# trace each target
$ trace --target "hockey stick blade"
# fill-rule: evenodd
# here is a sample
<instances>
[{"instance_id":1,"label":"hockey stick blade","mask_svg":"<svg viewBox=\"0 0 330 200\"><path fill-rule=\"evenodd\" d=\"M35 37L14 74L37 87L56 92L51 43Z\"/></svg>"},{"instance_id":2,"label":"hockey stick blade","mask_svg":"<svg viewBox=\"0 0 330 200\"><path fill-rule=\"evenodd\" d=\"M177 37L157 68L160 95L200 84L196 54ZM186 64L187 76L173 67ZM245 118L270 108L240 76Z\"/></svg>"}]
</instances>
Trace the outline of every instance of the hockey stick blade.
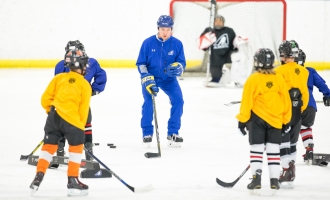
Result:
<instances>
[{"instance_id":1,"label":"hockey stick blade","mask_svg":"<svg viewBox=\"0 0 330 200\"><path fill-rule=\"evenodd\" d=\"M139 188L133 188L133 190L132 191L136 193L141 193L148 192L154 189L153 188L153 187L150 183L149 185Z\"/></svg>"},{"instance_id":2,"label":"hockey stick blade","mask_svg":"<svg viewBox=\"0 0 330 200\"><path fill-rule=\"evenodd\" d=\"M43 139L32 152L28 155L22 155L21 154L20 161L26 161L27 160L29 156L33 155L39 148L43 143L44 141Z\"/></svg>"},{"instance_id":3,"label":"hockey stick blade","mask_svg":"<svg viewBox=\"0 0 330 200\"><path fill-rule=\"evenodd\" d=\"M217 178L216 177L216 181L220 186L228 188L232 188L238 181L238 180L237 178L234 182L230 183L226 183Z\"/></svg>"},{"instance_id":4,"label":"hockey stick blade","mask_svg":"<svg viewBox=\"0 0 330 200\"><path fill-rule=\"evenodd\" d=\"M239 176L236 180L230 183L226 183L217 178L216 177L216 181L220 186L228 188L232 188L240 179L240 178L244 176L245 173L249 170L250 166L249 164L248 166Z\"/></svg>"},{"instance_id":5,"label":"hockey stick blade","mask_svg":"<svg viewBox=\"0 0 330 200\"><path fill-rule=\"evenodd\" d=\"M21 155L20 160L21 161L26 161L28 159L29 155Z\"/></svg>"},{"instance_id":6,"label":"hockey stick blade","mask_svg":"<svg viewBox=\"0 0 330 200\"><path fill-rule=\"evenodd\" d=\"M154 153L148 152L144 154L146 158L160 158L161 157L158 153Z\"/></svg>"}]
</instances>

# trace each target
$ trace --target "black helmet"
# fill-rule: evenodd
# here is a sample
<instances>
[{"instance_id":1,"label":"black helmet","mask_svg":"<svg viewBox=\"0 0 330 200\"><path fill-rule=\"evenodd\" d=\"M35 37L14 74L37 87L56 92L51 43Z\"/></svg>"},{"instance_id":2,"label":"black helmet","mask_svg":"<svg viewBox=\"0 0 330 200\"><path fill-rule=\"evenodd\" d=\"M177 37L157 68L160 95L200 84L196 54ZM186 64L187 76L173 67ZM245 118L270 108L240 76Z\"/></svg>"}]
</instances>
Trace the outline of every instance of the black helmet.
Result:
<instances>
[{"instance_id":1,"label":"black helmet","mask_svg":"<svg viewBox=\"0 0 330 200\"><path fill-rule=\"evenodd\" d=\"M258 68L265 69L271 69L275 66L273 66L275 57L272 51L273 50L271 50L267 48L261 48L255 53L254 58L254 66L257 70Z\"/></svg>"},{"instance_id":2,"label":"black helmet","mask_svg":"<svg viewBox=\"0 0 330 200\"><path fill-rule=\"evenodd\" d=\"M285 40L280 44L279 49L280 57L291 57L296 58L298 54L299 48L299 46L297 42L293 40L289 41Z\"/></svg>"},{"instance_id":3,"label":"black helmet","mask_svg":"<svg viewBox=\"0 0 330 200\"><path fill-rule=\"evenodd\" d=\"M84 67L88 68L88 59L89 59L87 55L85 54L80 50L69 50L65 56L64 63L65 61L65 66L73 70L81 69L82 73L84 71Z\"/></svg>"},{"instance_id":4,"label":"black helmet","mask_svg":"<svg viewBox=\"0 0 330 200\"><path fill-rule=\"evenodd\" d=\"M80 50L84 53L85 53L85 49L83 44L78 40L74 40L76 41L69 41L66 46L65 49L66 53L67 52L70 50Z\"/></svg>"},{"instance_id":5,"label":"black helmet","mask_svg":"<svg viewBox=\"0 0 330 200\"><path fill-rule=\"evenodd\" d=\"M304 65L306 58L306 54L302 51L304 50L299 49L298 55L295 59L295 62L300 65L303 66L304 66Z\"/></svg>"}]
</instances>

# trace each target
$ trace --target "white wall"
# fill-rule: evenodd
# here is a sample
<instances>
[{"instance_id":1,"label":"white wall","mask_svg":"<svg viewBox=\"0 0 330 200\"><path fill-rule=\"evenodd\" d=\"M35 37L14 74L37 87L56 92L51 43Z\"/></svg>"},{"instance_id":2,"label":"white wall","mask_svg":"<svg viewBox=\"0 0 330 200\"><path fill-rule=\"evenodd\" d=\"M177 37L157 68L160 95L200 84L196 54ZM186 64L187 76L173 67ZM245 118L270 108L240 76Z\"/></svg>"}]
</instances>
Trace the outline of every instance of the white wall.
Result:
<instances>
[{"instance_id":1,"label":"white wall","mask_svg":"<svg viewBox=\"0 0 330 200\"><path fill-rule=\"evenodd\" d=\"M156 33L156 21L161 14L169 14L169 6L170 0L49 0L0 0L0 60L15 59L55 59L62 58L67 41L78 39L83 42L89 55L99 59L119 59L136 60L141 43L147 37ZM301 48L306 52L308 60L318 62L330 62L330 26L330 1L320 0L306 0L302 1L292 0L287 0L287 39L295 39Z\"/></svg>"}]
</instances>

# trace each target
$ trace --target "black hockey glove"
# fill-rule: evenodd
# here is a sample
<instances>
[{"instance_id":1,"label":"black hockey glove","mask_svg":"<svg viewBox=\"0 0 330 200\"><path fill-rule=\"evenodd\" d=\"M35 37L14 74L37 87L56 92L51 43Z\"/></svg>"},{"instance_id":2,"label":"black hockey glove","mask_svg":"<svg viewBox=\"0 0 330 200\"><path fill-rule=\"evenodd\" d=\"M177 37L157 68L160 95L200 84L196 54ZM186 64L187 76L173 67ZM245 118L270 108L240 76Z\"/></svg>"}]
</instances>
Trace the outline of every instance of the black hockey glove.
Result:
<instances>
[{"instance_id":1,"label":"black hockey glove","mask_svg":"<svg viewBox=\"0 0 330 200\"><path fill-rule=\"evenodd\" d=\"M239 121L238 124L238 128L240 132L244 137L247 133L245 129L246 127L246 123L243 123Z\"/></svg>"},{"instance_id":2,"label":"black hockey glove","mask_svg":"<svg viewBox=\"0 0 330 200\"><path fill-rule=\"evenodd\" d=\"M286 124L284 125L283 123L282 128L282 135L284 135L290 132L291 128L292 127L288 124Z\"/></svg>"},{"instance_id":3,"label":"black hockey glove","mask_svg":"<svg viewBox=\"0 0 330 200\"><path fill-rule=\"evenodd\" d=\"M92 94L92 96L97 95L101 92L97 91L94 91L93 89Z\"/></svg>"},{"instance_id":4,"label":"black hockey glove","mask_svg":"<svg viewBox=\"0 0 330 200\"><path fill-rule=\"evenodd\" d=\"M330 106L330 96L324 96L323 99L324 104L327 108L328 107Z\"/></svg>"}]
</instances>

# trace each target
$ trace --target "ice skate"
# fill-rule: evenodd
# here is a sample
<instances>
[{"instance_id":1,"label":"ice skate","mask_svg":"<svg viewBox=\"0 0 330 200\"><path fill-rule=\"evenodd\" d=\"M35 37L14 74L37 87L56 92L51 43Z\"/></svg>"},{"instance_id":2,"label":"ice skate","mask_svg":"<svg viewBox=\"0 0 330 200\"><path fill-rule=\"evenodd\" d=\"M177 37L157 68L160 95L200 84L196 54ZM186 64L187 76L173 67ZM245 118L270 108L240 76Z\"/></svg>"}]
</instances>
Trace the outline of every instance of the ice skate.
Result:
<instances>
[{"instance_id":1,"label":"ice skate","mask_svg":"<svg viewBox=\"0 0 330 200\"><path fill-rule=\"evenodd\" d=\"M86 150L89 152L93 154L93 144L90 142L86 142L85 145ZM86 160L91 161L93 161L93 159L89 154L85 152L85 154Z\"/></svg>"},{"instance_id":2,"label":"ice skate","mask_svg":"<svg viewBox=\"0 0 330 200\"><path fill-rule=\"evenodd\" d=\"M151 144L152 140L152 136L150 135L146 135L148 136L144 136L143 139L143 146L147 148L149 148Z\"/></svg>"},{"instance_id":3,"label":"ice skate","mask_svg":"<svg viewBox=\"0 0 330 200\"><path fill-rule=\"evenodd\" d=\"M307 164L312 164L313 156L313 149L314 145L313 143L309 143L307 147L306 148L306 154L302 157L304 157L304 162Z\"/></svg>"},{"instance_id":4,"label":"ice skate","mask_svg":"<svg viewBox=\"0 0 330 200\"><path fill-rule=\"evenodd\" d=\"M280 187L279 182L277 178L271 178L270 181L270 186L272 191L272 195L275 195L276 191L280 189Z\"/></svg>"},{"instance_id":5,"label":"ice skate","mask_svg":"<svg viewBox=\"0 0 330 200\"><path fill-rule=\"evenodd\" d=\"M183 138L176 134L174 134L167 137L168 142L168 146L171 147L177 147L177 148L181 147L182 141L183 143Z\"/></svg>"},{"instance_id":6,"label":"ice skate","mask_svg":"<svg viewBox=\"0 0 330 200\"><path fill-rule=\"evenodd\" d=\"M79 181L78 177L74 177L70 176L68 178L68 182L67 186L68 190L67 195L70 196L83 196L88 195L88 185L84 184L83 183Z\"/></svg>"},{"instance_id":7,"label":"ice skate","mask_svg":"<svg viewBox=\"0 0 330 200\"><path fill-rule=\"evenodd\" d=\"M64 145L64 143L60 142L58 144L58 148L56 154L57 152L57 156L65 156Z\"/></svg>"},{"instance_id":8,"label":"ice skate","mask_svg":"<svg viewBox=\"0 0 330 200\"><path fill-rule=\"evenodd\" d=\"M261 179L262 171L263 170L259 169L255 171L257 172L255 173L257 174L253 175L252 181L251 183L247 185L247 189L251 190L250 191L250 194L253 195L259 195L259 191L261 191L258 189L261 189Z\"/></svg>"},{"instance_id":9,"label":"ice skate","mask_svg":"<svg viewBox=\"0 0 330 200\"><path fill-rule=\"evenodd\" d=\"M279 179L279 182L282 188L289 189L293 189L294 187L295 171L295 167L294 163L296 163L292 160L289 164L289 168L285 169L284 167L282 173Z\"/></svg>"},{"instance_id":10,"label":"ice skate","mask_svg":"<svg viewBox=\"0 0 330 200\"><path fill-rule=\"evenodd\" d=\"M36 176L35 177L30 186L31 192L31 197L38 189L39 188L44 176L44 173L42 172L37 172Z\"/></svg>"}]
</instances>

